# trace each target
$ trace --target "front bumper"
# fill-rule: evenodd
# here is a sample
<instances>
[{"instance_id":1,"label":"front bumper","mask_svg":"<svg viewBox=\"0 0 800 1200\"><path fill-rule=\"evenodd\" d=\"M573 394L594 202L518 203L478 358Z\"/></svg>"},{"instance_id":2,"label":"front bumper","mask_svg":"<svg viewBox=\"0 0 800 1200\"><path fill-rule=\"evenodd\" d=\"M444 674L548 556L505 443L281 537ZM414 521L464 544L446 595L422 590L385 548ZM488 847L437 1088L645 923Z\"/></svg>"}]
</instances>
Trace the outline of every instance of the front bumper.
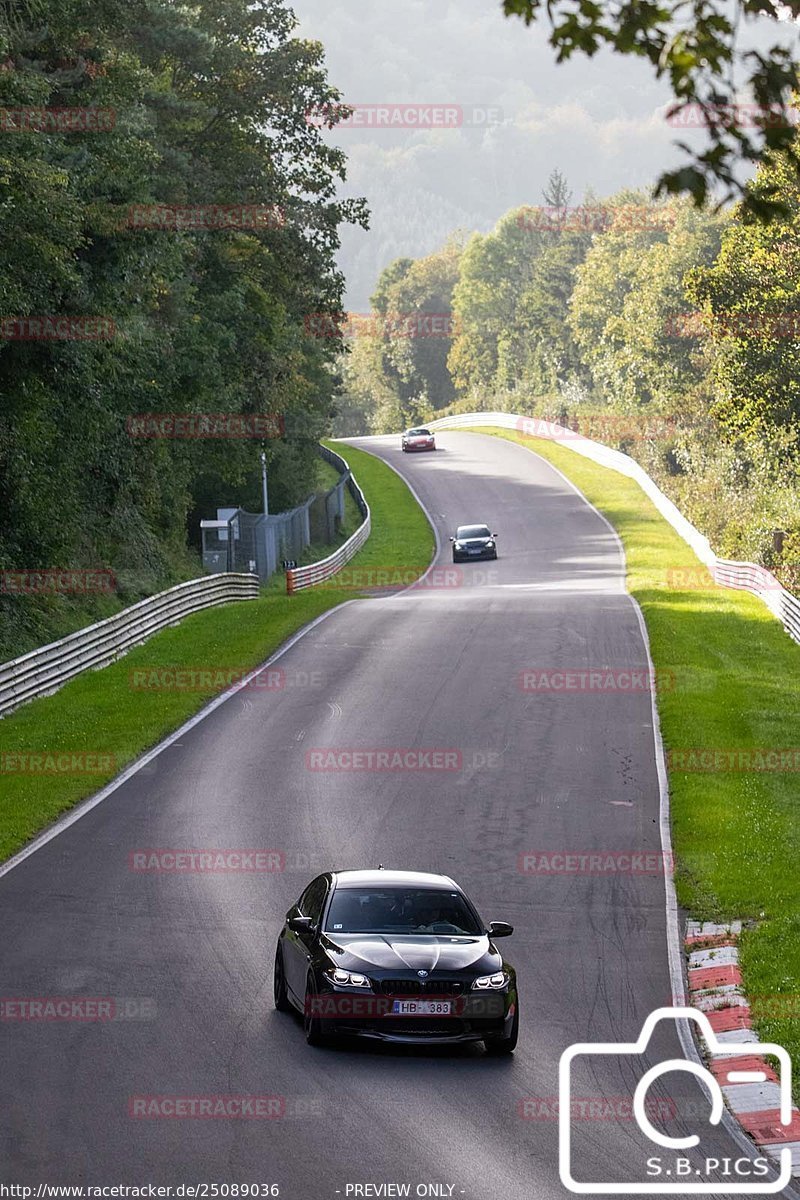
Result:
<instances>
[{"instance_id":1,"label":"front bumper","mask_svg":"<svg viewBox=\"0 0 800 1200\"><path fill-rule=\"evenodd\" d=\"M496 547L495 548L483 550L478 553L469 553L465 551L453 551L453 562L460 562L494 560L497 556Z\"/></svg>"},{"instance_id":2,"label":"front bumper","mask_svg":"<svg viewBox=\"0 0 800 1200\"><path fill-rule=\"evenodd\" d=\"M429 451L434 451L436 448L435 443L425 444L404 443L402 448L408 452Z\"/></svg>"},{"instance_id":3,"label":"front bumper","mask_svg":"<svg viewBox=\"0 0 800 1200\"><path fill-rule=\"evenodd\" d=\"M435 996L428 994L417 997L422 1000L440 999L451 1001L451 1013L447 1015L420 1015L396 1014L391 1010L394 1000L409 1000L409 995L358 994L343 990L318 995L313 1002L312 1014L320 1018L324 1032L330 1035L369 1038L385 1041L420 1044L453 1043L483 1040L487 1037L508 1036L511 1030L516 1002L516 992L504 991Z\"/></svg>"}]
</instances>

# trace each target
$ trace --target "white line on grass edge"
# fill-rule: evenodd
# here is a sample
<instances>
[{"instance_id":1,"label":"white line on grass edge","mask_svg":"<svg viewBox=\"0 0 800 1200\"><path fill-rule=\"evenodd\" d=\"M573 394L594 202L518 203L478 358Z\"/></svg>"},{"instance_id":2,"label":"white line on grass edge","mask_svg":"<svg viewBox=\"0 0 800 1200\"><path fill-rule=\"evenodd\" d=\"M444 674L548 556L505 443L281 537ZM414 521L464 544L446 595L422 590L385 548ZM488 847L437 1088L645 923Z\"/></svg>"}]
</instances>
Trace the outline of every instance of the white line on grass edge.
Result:
<instances>
[{"instance_id":1,"label":"white line on grass edge","mask_svg":"<svg viewBox=\"0 0 800 1200\"><path fill-rule=\"evenodd\" d=\"M324 621L356 601L351 599L325 612L293 635L280 649L233 687L212 701L165 739L138 759L98 793L82 802L0 866L0 879L92 810L141 769L246 686L251 680L278 660L301 639ZM674 1003L679 1004L683 994L682 953L676 895L673 878L665 873L666 927L669 967ZM651 709L660 798L660 825L662 849L666 861L672 862L668 782L655 693L651 691ZM620 535L610 522L566 475L541 455L519 443L512 443L536 457L558 475L600 519L608 528L618 545L625 570L627 561ZM375 454L403 480L428 521L435 537L435 551L431 562L422 576L397 595L414 589L432 571L441 549L439 534L432 516L414 488L398 469ZM729 1111L724 1109L722 1123L732 1138L749 1154L755 1145L744 1133ZM639 604L626 588L623 592L634 606L652 677L655 672L646 625ZM677 1026L680 1040L686 1056L701 1064L701 1059L687 1022L678 1021ZM782 1194L800 1200L800 1196L790 1184Z\"/></svg>"},{"instance_id":2,"label":"white line on grass edge","mask_svg":"<svg viewBox=\"0 0 800 1200\"><path fill-rule=\"evenodd\" d=\"M88 813L161 753L250 683L258 675L281 657L300 639L322 622L356 600L349 600L323 613L296 633L265 662L252 670L240 681L210 702L155 746L136 759L107 785L94 795L82 801L22 849L0 866L0 879Z\"/></svg>"},{"instance_id":3,"label":"white line on grass edge","mask_svg":"<svg viewBox=\"0 0 800 1200\"><path fill-rule=\"evenodd\" d=\"M319 616L292 635L273 655L246 675L243 679L207 704L202 709L156 745L133 762L100 791L80 802L0 866L0 879L87 814L154 759L249 684L257 676L278 660L299 641L324 621L358 601L354 598L337 605ZM428 575L434 566L440 550L440 538L430 515L414 489L394 466L385 463L403 480L429 522L435 538L435 550L432 560L422 576L396 594L400 595L412 589ZM380 456L372 455L383 462Z\"/></svg>"},{"instance_id":4,"label":"white line on grass edge","mask_svg":"<svg viewBox=\"0 0 800 1200\"><path fill-rule=\"evenodd\" d=\"M674 1007L684 1005L683 966L683 953L676 892L672 873L664 872L668 961ZM655 692L651 687L651 709L655 756L659 787L660 831L662 848L665 862L673 863L672 851L669 791L664 749ZM608 528L618 544L624 569L627 576L627 559L621 537L613 525L563 472L534 450L517 442L511 442L538 459L551 469L571 488ZM749 1154L758 1147L747 1135L727 1106L723 1111L722 1124L734 1141ZM656 676L646 623L640 605L627 589L627 582L623 593L629 599L635 611L652 679ZM700 1065L704 1065L688 1022L680 1019L676 1024L680 1042L686 1056ZM800 1200L800 1194L791 1184L781 1191L781 1195ZM476 436L496 436L480 433Z\"/></svg>"}]
</instances>

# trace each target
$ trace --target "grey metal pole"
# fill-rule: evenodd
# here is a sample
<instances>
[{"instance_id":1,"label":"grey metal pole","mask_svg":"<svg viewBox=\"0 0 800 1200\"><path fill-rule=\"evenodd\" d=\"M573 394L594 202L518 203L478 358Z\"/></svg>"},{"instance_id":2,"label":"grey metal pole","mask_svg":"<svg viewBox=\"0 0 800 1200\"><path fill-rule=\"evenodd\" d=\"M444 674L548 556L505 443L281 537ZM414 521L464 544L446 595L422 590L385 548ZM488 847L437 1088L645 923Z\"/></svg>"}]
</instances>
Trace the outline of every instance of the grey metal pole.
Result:
<instances>
[{"instance_id":1,"label":"grey metal pole","mask_svg":"<svg viewBox=\"0 0 800 1200\"><path fill-rule=\"evenodd\" d=\"M265 451L261 451L262 481L263 511L265 516L269 516L267 473L266 456Z\"/></svg>"}]
</instances>

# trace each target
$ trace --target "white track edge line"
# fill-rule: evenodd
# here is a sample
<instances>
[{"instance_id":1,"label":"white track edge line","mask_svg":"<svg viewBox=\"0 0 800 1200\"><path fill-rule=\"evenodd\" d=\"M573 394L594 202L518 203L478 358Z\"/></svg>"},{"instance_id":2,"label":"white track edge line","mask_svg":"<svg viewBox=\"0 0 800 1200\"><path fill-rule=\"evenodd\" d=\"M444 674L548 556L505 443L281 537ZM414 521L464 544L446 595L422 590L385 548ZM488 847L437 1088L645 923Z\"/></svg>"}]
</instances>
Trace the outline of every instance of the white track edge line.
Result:
<instances>
[{"instance_id":1,"label":"white track edge line","mask_svg":"<svg viewBox=\"0 0 800 1200\"><path fill-rule=\"evenodd\" d=\"M672 873L664 872L668 961L674 1006L683 1005L683 953L678 914L677 896ZM650 695L655 755L659 786L660 827L662 850L666 861L672 862L671 823L668 778L655 692L651 689ZM627 580L627 558L621 536L608 519L588 499L576 484L544 457L531 448L516 442L511 443L532 454L558 474L610 530L619 546ZM735 1142L749 1154L760 1149L748 1136L727 1107L723 1111L721 1123ZM623 593L634 606L652 678L656 676L645 619L638 603L628 590L626 581ZM676 1024L680 1041L685 1054L696 1063L703 1065L701 1056L687 1022L679 1020ZM793 1200L800 1200L800 1195L790 1183L780 1194Z\"/></svg>"},{"instance_id":2,"label":"white track edge line","mask_svg":"<svg viewBox=\"0 0 800 1200\"><path fill-rule=\"evenodd\" d=\"M205 705L199 711L153 747L137 758L117 776L98 792L77 804L21 849L0 865L0 879L87 814L160 754L250 683L255 677L279 659L300 640L320 624L350 604L357 603L357 597L342 602L319 616L296 632L268 659L248 673L245 678ZM428 521L434 534L436 548L431 562L423 575L401 591L408 591L426 577L433 568L441 546L439 536L430 514L413 487L392 464L386 463L406 485ZM381 462L386 462L380 456L372 454Z\"/></svg>"},{"instance_id":3,"label":"white track edge line","mask_svg":"<svg viewBox=\"0 0 800 1200\"><path fill-rule=\"evenodd\" d=\"M431 561L423 574L406 587L400 590L396 595L401 595L417 587L432 571L441 552L442 543L434 521L428 509L419 496L416 490L405 475L394 465L373 451L365 450L363 446L355 445L357 438L347 439L355 448L376 458L394 472L406 486L427 519L433 533L435 541L435 548Z\"/></svg>"},{"instance_id":4,"label":"white track edge line","mask_svg":"<svg viewBox=\"0 0 800 1200\"><path fill-rule=\"evenodd\" d=\"M87 814L154 759L249 684L259 674L279 659L299 641L320 624L349 605L358 602L354 599L345 601L321 614L294 634L273 654L264 662L248 673L242 680L208 703L155 746L136 759L97 793L80 802L0 866L0 879Z\"/></svg>"}]
</instances>

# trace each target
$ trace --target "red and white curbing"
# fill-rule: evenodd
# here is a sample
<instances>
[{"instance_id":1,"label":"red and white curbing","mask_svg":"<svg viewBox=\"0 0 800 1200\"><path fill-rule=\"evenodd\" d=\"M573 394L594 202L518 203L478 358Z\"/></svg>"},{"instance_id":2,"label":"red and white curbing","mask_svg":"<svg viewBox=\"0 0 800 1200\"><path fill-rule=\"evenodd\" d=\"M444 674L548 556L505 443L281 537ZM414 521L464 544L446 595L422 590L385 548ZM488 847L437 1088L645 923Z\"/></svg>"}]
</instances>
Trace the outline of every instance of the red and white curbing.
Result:
<instances>
[{"instance_id":1,"label":"red and white curbing","mask_svg":"<svg viewBox=\"0 0 800 1200\"><path fill-rule=\"evenodd\" d=\"M739 1045L760 1040L752 1027L750 1007L743 990L737 942L742 927L740 922L725 924L688 921L685 942L688 955L688 982L691 1006L706 1014L719 1042ZM791 1149L793 1175L800 1176L800 1111L793 1107L791 1124L788 1128L780 1123L780 1088L776 1074L762 1056L737 1056L736 1071L762 1073L763 1083L726 1083L731 1065L729 1057L721 1053L710 1060L709 1068L719 1082L728 1106L741 1126L769 1158L778 1161L782 1150L787 1147Z\"/></svg>"}]
</instances>

